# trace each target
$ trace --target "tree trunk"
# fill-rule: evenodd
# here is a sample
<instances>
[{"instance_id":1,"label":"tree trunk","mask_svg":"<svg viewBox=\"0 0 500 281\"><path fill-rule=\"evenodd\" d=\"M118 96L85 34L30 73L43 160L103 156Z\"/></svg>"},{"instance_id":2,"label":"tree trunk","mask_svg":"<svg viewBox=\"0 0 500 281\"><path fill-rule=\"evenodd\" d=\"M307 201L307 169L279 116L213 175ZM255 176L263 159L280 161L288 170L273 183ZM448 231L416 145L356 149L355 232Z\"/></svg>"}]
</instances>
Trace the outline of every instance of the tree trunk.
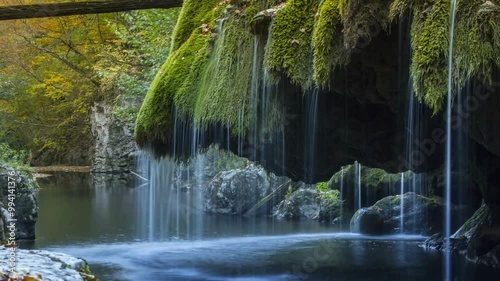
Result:
<instances>
[{"instance_id":1,"label":"tree trunk","mask_svg":"<svg viewBox=\"0 0 500 281\"><path fill-rule=\"evenodd\" d=\"M26 19L31 18L38 18L77 15L107 13L145 9L182 7L183 0L102 0L100 1L70 2L44 4L22 5L0 6L0 20Z\"/></svg>"}]
</instances>

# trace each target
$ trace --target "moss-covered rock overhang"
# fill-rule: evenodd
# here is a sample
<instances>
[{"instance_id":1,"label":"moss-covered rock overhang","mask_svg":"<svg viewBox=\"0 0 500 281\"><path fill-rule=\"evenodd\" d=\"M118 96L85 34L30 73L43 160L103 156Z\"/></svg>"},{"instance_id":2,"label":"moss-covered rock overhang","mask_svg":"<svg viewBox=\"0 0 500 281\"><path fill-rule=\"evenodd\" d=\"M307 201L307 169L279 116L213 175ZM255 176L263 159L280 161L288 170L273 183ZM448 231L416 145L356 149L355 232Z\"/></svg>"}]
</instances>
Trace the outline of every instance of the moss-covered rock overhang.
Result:
<instances>
[{"instance_id":1,"label":"moss-covered rock overhang","mask_svg":"<svg viewBox=\"0 0 500 281\"><path fill-rule=\"evenodd\" d=\"M180 120L205 126L219 124L230 130L233 135L245 136L252 125L254 110L251 99L255 36L271 34L266 40L261 68L267 75L270 83L277 83L283 75L306 93L311 89L320 88L326 90L333 88L336 70L349 67L353 54L362 53L374 38L391 30L390 26L404 20L411 20L411 43L412 49L410 70L415 94L436 113L442 108L443 100L447 93L447 67L450 0L289 0L285 2L268 0L185 0L173 37L171 54L153 82L138 116L136 128L136 140L141 147L153 146L162 153L169 153L168 149L159 147L168 145L172 140L174 123ZM500 65L500 7L497 0L458 0L455 34L453 68L454 89L460 88L472 77L486 84L491 83L491 71ZM258 22L267 16L273 20L266 30Z\"/></svg>"}]
</instances>

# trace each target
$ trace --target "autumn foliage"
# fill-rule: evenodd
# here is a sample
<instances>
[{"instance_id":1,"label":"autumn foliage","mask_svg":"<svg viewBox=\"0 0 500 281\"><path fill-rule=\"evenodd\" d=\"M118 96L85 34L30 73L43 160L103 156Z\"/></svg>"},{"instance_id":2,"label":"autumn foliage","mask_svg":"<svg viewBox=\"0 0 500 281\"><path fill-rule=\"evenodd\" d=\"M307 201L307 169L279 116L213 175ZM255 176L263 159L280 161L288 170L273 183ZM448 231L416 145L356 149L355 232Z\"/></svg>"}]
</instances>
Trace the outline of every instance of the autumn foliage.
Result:
<instances>
[{"instance_id":1,"label":"autumn foliage","mask_svg":"<svg viewBox=\"0 0 500 281\"><path fill-rule=\"evenodd\" d=\"M78 165L89 164L92 144L89 117L90 108L94 102L105 100L112 102L132 96L141 101L155 70L155 66L164 60L169 46L169 27L174 25L177 10L173 10L156 10L98 15L86 15L57 18L51 18L9 21L0 21L0 143L6 143L16 149L30 149L33 154L33 161L38 164L69 164ZM1 1L1 5L19 4L19 1ZM30 0L23 3L35 2Z\"/></svg>"}]
</instances>

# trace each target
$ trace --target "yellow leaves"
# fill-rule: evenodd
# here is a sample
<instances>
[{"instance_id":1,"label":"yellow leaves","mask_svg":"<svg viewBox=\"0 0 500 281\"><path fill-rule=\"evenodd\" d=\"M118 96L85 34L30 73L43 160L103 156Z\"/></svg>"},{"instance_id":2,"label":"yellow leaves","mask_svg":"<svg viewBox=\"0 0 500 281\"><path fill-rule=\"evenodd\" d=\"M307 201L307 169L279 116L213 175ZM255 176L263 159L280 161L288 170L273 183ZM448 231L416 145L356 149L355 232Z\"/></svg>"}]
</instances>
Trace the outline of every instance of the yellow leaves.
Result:
<instances>
[{"instance_id":1,"label":"yellow leaves","mask_svg":"<svg viewBox=\"0 0 500 281\"><path fill-rule=\"evenodd\" d=\"M40 83L33 83L30 88L27 89L27 93L33 96L42 96L51 100L55 101L62 100L69 96L74 89L73 83L60 73L52 73L47 75L44 80Z\"/></svg>"},{"instance_id":2,"label":"yellow leaves","mask_svg":"<svg viewBox=\"0 0 500 281\"><path fill-rule=\"evenodd\" d=\"M57 74L51 74L45 79L45 83L48 84L54 84L63 83L64 81L64 77L61 76L63 75Z\"/></svg>"},{"instance_id":3,"label":"yellow leaves","mask_svg":"<svg viewBox=\"0 0 500 281\"><path fill-rule=\"evenodd\" d=\"M46 78L44 82L45 82L45 96L52 99L56 100L64 97L69 95L68 93L72 90L72 86L70 82L61 75L59 74L51 74Z\"/></svg>"}]
</instances>

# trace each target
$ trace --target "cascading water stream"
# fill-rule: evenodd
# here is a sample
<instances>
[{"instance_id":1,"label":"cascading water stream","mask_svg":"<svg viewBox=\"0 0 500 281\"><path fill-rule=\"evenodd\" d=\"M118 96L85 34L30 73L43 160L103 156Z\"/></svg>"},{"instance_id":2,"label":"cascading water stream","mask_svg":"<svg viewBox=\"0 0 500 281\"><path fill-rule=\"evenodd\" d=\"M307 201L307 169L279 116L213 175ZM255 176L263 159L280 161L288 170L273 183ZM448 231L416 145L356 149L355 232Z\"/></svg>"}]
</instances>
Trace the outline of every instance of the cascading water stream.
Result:
<instances>
[{"instance_id":1,"label":"cascading water stream","mask_svg":"<svg viewBox=\"0 0 500 281\"><path fill-rule=\"evenodd\" d=\"M458 90L456 98L456 128L455 133L453 149L457 152L456 157L453 161L457 171L461 172L456 174L454 185L456 193L453 197L458 199L458 204L459 206L470 204L471 198L475 198L471 188L470 175L471 169L469 165L470 163L469 146L469 139L466 134L466 130L469 126L468 121L469 112L465 112L469 105L465 104L472 94L471 83L467 82L465 88ZM468 215L461 211L458 217L459 222L464 222L468 219Z\"/></svg>"},{"instance_id":2,"label":"cascading water stream","mask_svg":"<svg viewBox=\"0 0 500 281\"><path fill-rule=\"evenodd\" d=\"M413 88L413 82L411 78L408 82L409 87L408 90L408 101L407 116L406 133L407 137L406 150L406 156L408 167L410 170L415 168L422 163L419 162L422 152L426 153L428 148L426 148L425 140L422 140L423 132L423 123L422 123L424 112L423 113L424 106L418 101ZM411 192L411 194L407 195L406 201L408 204L407 209L408 215L413 217L418 215L417 204L415 204L416 194L422 194L422 183L421 176L411 172L406 185L406 191ZM412 231L418 228L416 224L417 220L414 217L412 226L407 226L406 232ZM403 197L404 193L401 193L401 200ZM404 209L402 215L405 216ZM402 201L401 204L405 204Z\"/></svg>"},{"instance_id":3,"label":"cascading water stream","mask_svg":"<svg viewBox=\"0 0 500 281\"><path fill-rule=\"evenodd\" d=\"M404 194L404 173L401 173L400 176L400 198L400 233L403 234L404 232L404 202L403 198Z\"/></svg>"},{"instance_id":4,"label":"cascading water stream","mask_svg":"<svg viewBox=\"0 0 500 281\"><path fill-rule=\"evenodd\" d=\"M358 161L357 163L357 176L358 194L358 209L361 209L362 207L362 196L361 179L361 165Z\"/></svg>"},{"instance_id":5,"label":"cascading water stream","mask_svg":"<svg viewBox=\"0 0 500 281\"><path fill-rule=\"evenodd\" d=\"M149 193L149 208L148 227L148 239L151 243L154 239L154 231L155 231L154 227L155 219L154 215L155 211L155 188L153 188L150 184Z\"/></svg>"},{"instance_id":6,"label":"cascading water stream","mask_svg":"<svg viewBox=\"0 0 500 281\"><path fill-rule=\"evenodd\" d=\"M316 89L310 93L305 95L305 107L306 115L306 130L307 134L305 148L305 161L304 166L306 178L310 183L313 180L315 171L315 164L317 125L317 115L318 99L319 91Z\"/></svg>"},{"instance_id":7,"label":"cascading water stream","mask_svg":"<svg viewBox=\"0 0 500 281\"><path fill-rule=\"evenodd\" d=\"M176 236L177 238L180 237L180 192L176 192L176 202L175 206L176 212L176 226L175 231L176 229ZM179 183L177 187L177 190L180 190L181 186L180 187L182 178L180 176L179 179Z\"/></svg>"},{"instance_id":8,"label":"cascading water stream","mask_svg":"<svg viewBox=\"0 0 500 281\"><path fill-rule=\"evenodd\" d=\"M451 225L451 148L452 143L451 139L452 135L451 128L452 97L453 91L453 72L452 74L453 60L454 30L455 25L456 5L457 5L456 0L451 0L450 19L449 39L448 70L448 89L447 100L446 123L446 148L445 171L445 187L446 191L445 196L445 264L444 281L452 281L451 270L451 251L450 247Z\"/></svg>"},{"instance_id":9,"label":"cascading water stream","mask_svg":"<svg viewBox=\"0 0 500 281\"><path fill-rule=\"evenodd\" d=\"M250 135L251 137L250 143L253 145L252 159L257 159L257 148L259 140L258 135L259 134L258 129L258 104L259 100L258 100L260 72L260 66L258 57L259 51L259 38L256 34L254 37L254 45L253 56L252 73L250 103L253 114L252 119L253 117L253 125L251 129L252 131Z\"/></svg>"},{"instance_id":10,"label":"cascading water stream","mask_svg":"<svg viewBox=\"0 0 500 281\"><path fill-rule=\"evenodd\" d=\"M344 196L344 167L341 167L341 173L340 190L340 199L343 200ZM341 224L343 221L343 208L344 204L342 203L340 206L340 212Z\"/></svg>"}]
</instances>

